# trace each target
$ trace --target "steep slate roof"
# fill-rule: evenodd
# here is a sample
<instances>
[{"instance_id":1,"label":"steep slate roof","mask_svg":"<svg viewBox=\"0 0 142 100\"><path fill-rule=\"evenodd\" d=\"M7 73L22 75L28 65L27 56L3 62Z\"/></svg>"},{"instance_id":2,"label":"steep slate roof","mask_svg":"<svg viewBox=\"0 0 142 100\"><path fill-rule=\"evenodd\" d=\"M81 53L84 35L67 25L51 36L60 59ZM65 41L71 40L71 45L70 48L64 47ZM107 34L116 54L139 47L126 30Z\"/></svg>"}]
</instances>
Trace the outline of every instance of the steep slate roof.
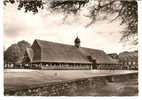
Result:
<instances>
[{"instance_id":1,"label":"steep slate roof","mask_svg":"<svg viewBox=\"0 0 142 100\"><path fill-rule=\"evenodd\" d=\"M35 42L36 41L41 49L41 60L39 61L33 59L33 62L54 62L71 63L93 63L89 61L88 56L90 56L94 59L96 59L96 62L99 63L116 63L112 58L107 55L104 51L100 50L93 49L87 48L82 47L78 48L72 45L61 44L59 43L52 42L41 40L37 40L36 38Z\"/></svg>"},{"instance_id":2,"label":"steep slate roof","mask_svg":"<svg viewBox=\"0 0 142 100\"><path fill-rule=\"evenodd\" d=\"M103 50L91 49L90 48L84 48L85 47L81 48L82 51L84 51L84 53L86 55L92 56L93 59L96 59L96 61L97 63L118 63L109 56ZM86 53L86 54L85 53Z\"/></svg>"}]
</instances>

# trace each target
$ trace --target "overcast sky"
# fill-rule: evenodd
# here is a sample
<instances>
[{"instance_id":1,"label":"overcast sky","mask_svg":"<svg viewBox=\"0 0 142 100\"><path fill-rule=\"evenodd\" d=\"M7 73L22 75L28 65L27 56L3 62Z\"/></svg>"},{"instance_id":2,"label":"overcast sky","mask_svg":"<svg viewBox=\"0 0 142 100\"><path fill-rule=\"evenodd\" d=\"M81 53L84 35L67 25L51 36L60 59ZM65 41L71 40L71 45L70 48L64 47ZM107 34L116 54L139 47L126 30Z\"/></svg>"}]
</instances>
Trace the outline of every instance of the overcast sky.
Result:
<instances>
[{"instance_id":1,"label":"overcast sky","mask_svg":"<svg viewBox=\"0 0 142 100\"><path fill-rule=\"evenodd\" d=\"M44 11L40 11L40 13L34 15L31 13L26 13L25 14L23 10L17 10L16 6L12 5L4 6L4 47L5 49L12 44L22 40L25 40L32 44L35 39L38 39L50 41L74 45L74 40L78 33L78 35L81 40L81 46L83 47L87 47L91 48L104 50L105 52L110 53L116 52L117 53L124 51L129 51L137 49L132 47L134 46L126 45L120 41L121 34L120 33L124 28L124 26L120 25L120 21L119 20L113 21L115 22L110 23L110 20L108 20L98 21L94 24L87 28L85 26L89 23L90 19L86 17L83 16L87 14L88 13L84 10L80 15L76 16L72 16L70 15L66 20L62 20L64 19L64 15L63 14L51 13L45 10Z\"/></svg>"}]
</instances>

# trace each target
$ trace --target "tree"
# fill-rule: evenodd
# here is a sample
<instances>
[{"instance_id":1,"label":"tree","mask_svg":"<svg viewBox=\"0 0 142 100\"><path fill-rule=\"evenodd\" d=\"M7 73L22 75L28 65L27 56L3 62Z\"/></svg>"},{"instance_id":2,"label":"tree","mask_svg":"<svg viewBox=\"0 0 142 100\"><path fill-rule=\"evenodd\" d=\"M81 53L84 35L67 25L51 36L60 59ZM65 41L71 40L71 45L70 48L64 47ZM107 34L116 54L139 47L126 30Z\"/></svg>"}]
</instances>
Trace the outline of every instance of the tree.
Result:
<instances>
[{"instance_id":1,"label":"tree","mask_svg":"<svg viewBox=\"0 0 142 100\"><path fill-rule=\"evenodd\" d=\"M21 56L21 52L19 46L16 44L12 44L5 52L4 56L5 60L9 63L17 63L19 60Z\"/></svg>"},{"instance_id":2,"label":"tree","mask_svg":"<svg viewBox=\"0 0 142 100\"><path fill-rule=\"evenodd\" d=\"M21 53L21 58L23 59L26 49L26 48L30 48L31 46L27 41L23 40L17 43L18 47L19 46Z\"/></svg>"},{"instance_id":3,"label":"tree","mask_svg":"<svg viewBox=\"0 0 142 100\"><path fill-rule=\"evenodd\" d=\"M4 53L4 59L6 63L12 63L16 64L17 63L21 63L23 60L26 48L30 47L31 45L27 42L23 40L23 41L18 42L17 44L13 44L9 47L8 48Z\"/></svg>"},{"instance_id":4,"label":"tree","mask_svg":"<svg viewBox=\"0 0 142 100\"><path fill-rule=\"evenodd\" d=\"M27 12L30 11L34 13L34 14L38 13L39 9L42 9L47 8L52 11L59 11L63 12L68 15L69 14L76 14L84 7L89 6L89 12L90 12L88 16L90 19L91 20L87 27L89 26L96 21L96 18L100 16L103 12L104 18L110 17L108 15L116 14L116 17L111 20L114 21L120 18L121 22L120 25L125 24L126 26L126 27L124 31L122 32L122 36L121 40L131 40L131 38L136 45L138 42L138 32L137 28L138 22L137 2L136 0L4 0L4 4L7 5L7 3L15 4L13 3L17 2L18 4L18 9L24 8L26 13ZM91 2L92 6L90 7L89 5Z\"/></svg>"}]
</instances>

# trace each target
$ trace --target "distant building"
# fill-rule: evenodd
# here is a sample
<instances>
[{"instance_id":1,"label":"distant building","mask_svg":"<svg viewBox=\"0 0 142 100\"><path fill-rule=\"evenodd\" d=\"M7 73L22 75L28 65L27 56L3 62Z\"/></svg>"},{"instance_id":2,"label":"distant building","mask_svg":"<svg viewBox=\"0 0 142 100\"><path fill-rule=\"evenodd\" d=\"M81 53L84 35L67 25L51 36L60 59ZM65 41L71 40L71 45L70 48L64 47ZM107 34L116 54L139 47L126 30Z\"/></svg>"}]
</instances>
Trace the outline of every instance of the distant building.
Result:
<instances>
[{"instance_id":1,"label":"distant building","mask_svg":"<svg viewBox=\"0 0 142 100\"><path fill-rule=\"evenodd\" d=\"M116 53L110 53L112 54L107 54L112 58L118 60L119 59L119 55Z\"/></svg>"},{"instance_id":2,"label":"distant building","mask_svg":"<svg viewBox=\"0 0 142 100\"><path fill-rule=\"evenodd\" d=\"M136 70L138 69L138 51L134 51L132 52L123 52L119 54L119 62L122 66L123 69Z\"/></svg>"},{"instance_id":3,"label":"distant building","mask_svg":"<svg viewBox=\"0 0 142 100\"><path fill-rule=\"evenodd\" d=\"M119 53L119 55L115 53L109 54L108 55L118 62L119 62L120 66L120 69L124 69L125 71L125 69L130 70L137 70L138 68L138 51L128 52L127 51Z\"/></svg>"},{"instance_id":4,"label":"distant building","mask_svg":"<svg viewBox=\"0 0 142 100\"><path fill-rule=\"evenodd\" d=\"M30 63L30 67L34 68L49 69L81 69L85 70L94 69L119 69L118 62L114 60L105 53L104 51L95 49L88 48L82 47L80 45L81 42L79 38L77 37L74 42L74 45L69 45L52 42L42 40L38 40L36 39L33 43L31 47L26 50L24 63L27 64L27 67Z\"/></svg>"}]
</instances>

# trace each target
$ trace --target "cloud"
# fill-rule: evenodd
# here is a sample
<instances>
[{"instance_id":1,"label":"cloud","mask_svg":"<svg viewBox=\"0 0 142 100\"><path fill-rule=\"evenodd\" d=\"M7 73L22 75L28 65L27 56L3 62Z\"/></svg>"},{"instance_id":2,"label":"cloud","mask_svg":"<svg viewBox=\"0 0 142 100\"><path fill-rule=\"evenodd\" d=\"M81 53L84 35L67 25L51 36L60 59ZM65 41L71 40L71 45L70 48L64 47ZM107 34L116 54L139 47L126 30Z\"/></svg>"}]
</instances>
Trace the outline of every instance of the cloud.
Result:
<instances>
[{"instance_id":1,"label":"cloud","mask_svg":"<svg viewBox=\"0 0 142 100\"><path fill-rule=\"evenodd\" d=\"M4 7L4 26L5 44L5 48L6 48L12 44L17 42L21 40L25 40L31 43L31 45L35 38L36 39L40 39L44 40L51 41L68 44L74 44L74 40L76 36L77 32L81 40L81 46L86 47L88 47L96 49L101 49L107 52L118 52L126 50L128 48L124 48L122 43L119 42L120 36L121 38L120 31L122 31L124 27L125 26L121 26L119 20L112 23L111 24L109 20L99 21L87 28L85 27L89 22L90 20L82 15L75 16L71 15L65 20L63 20L65 16L63 14L59 14L55 13L54 14L50 13L47 11L42 11L35 15L31 13L24 13L24 11L21 11L17 10L16 6L12 5Z\"/></svg>"}]
</instances>

